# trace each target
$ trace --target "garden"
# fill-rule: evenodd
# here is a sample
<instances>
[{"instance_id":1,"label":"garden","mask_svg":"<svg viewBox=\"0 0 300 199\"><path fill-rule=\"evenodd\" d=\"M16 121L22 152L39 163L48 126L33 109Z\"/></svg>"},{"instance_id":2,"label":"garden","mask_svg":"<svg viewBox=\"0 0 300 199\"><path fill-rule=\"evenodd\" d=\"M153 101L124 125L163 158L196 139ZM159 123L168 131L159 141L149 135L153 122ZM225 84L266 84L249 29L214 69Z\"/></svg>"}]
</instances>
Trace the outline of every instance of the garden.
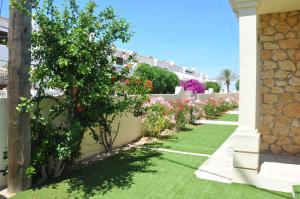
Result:
<instances>
[{"instance_id":1,"label":"garden","mask_svg":"<svg viewBox=\"0 0 300 199\"><path fill-rule=\"evenodd\" d=\"M242 194L246 198L262 198L260 199L291 198L290 194L259 189L252 186L233 184L226 184L210 181L198 179L194 174L198 167L206 161L208 157L196 156L145 149L135 148L129 150L125 150L104 160L99 160L88 165L82 165L74 171L58 178L24 192L17 194L14 198L26 199L35 198L137 198L220 198L233 198L240 199ZM213 125L206 124L201 126L194 126L188 125L188 130L178 132L172 136L161 140L151 146L197 153L212 154L233 132L237 126Z\"/></svg>"},{"instance_id":2,"label":"garden","mask_svg":"<svg viewBox=\"0 0 300 199\"><path fill-rule=\"evenodd\" d=\"M116 42L128 42L132 36L129 23L124 19L119 17L111 7L98 11L96 3L90 0L84 8L80 9L75 0L68 0L62 11L49 0L40 5L35 5L33 18L38 28L32 32L32 57L34 61L30 73L30 80L36 91L32 97L22 97L17 108L20 113L30 113L31 141L31 160L26 169L26 176L32 180L32 189L16 194L13 198L177 198L220 198L239 198L243 195L258 198L287 198L289 194L268 191L249 186L234 184L230 185L197 179L194 173L225 141L235 130L237 126L233 125L207 124L197 126L199 119L237 121L239 115L227 115L226 111L238 109L238 97L204 98L199 97L205 90L205 85L196 80L180 81L174 73L141 63L132 75L131 70L135 62L135 57L130 57L121 69L116 67L114 54ZM139 140L121 148L115 147L122 125L122 118L131 115L140 118L143 128L143 139L149 140L138 145ZM104 149L97 154L98 158L88 161L79 160L81 156L81 146L87 132L97 144ZM183 87L187 97L170 101L162 97L154 97L150 94L167 94L174 93L175 87L180 85ZM47 89L54 89L60 92L61 96L54 96L47 93ZM206 87L213 87L218 91L218 85L210 82ZM20 9L26 11L22 4L15 4ZM161 151L157 149L171 150L171 152ZM132 132L128 125L127 134Z\"/></svg>"}]
</instances>

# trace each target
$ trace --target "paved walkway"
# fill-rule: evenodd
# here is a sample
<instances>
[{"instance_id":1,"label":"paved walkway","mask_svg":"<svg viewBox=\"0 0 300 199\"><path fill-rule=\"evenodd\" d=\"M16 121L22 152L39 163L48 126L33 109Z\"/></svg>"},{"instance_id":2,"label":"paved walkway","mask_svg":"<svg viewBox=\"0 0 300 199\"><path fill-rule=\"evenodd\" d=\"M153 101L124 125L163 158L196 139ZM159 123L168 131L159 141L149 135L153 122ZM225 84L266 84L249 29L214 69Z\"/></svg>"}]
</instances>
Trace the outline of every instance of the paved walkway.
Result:
<instances>
[{"instance_id":1,"label":"paved walkway","mask_svg":"<svg viewBox=\"0 0 300 199\"><path fill-rule=\"evenodd\" d=\"M198 120L197 119L196 124L214 124L229 125L239 125L239 122L228 121L224 121L210 120Z\"/></svg>"},{"instance_id":2,"label":"paved walkway","mask_svg":"<svg viewBox=\"0 0 300 199\"><path fill-rule=\"evenodd\" d=\"M256 186L261 188L279 191L288 192L292 192L293 185L300 185L300 156L288 156L280 155L264 154L260 154L260 170L256 177L252 183ZM198 168L195 174L198 178L202 179L215 181L225 183L232 183L233 156L233 145L235 136L238 131L234 132L208 160Z\"/></svg>"},{"instance_id":3,"label":"paved walkway","mask_svg":"<svg viewBox=\"0 0 300 199\"><path fill-rule=\"evenodd\" d=\"M205 154L196 153L188 152L173 150L163 148L149 147L137 147L139 148L149 150L158 151L167 152L181 154L196 156L205 157L211 157L211 155Z\"/></svg>"},{"instance_id":4,"label":"paved walkway","mask_svg":"<svg viewBox=\"0 0 300 199\"><path fill-rule=\"evenodd\" d=\"M226 114L239 114L239 111L237 110L234 110L226 112Z\"/></svg>"},{"instance_id":5,"label":"paved walkway","mask_svg":"<svg viewBox=\"0 0 300 199\"><path fill-rule=\"evenodd\" d=\"M196 176L201 179L209 180L226 183L230 183L232 182L232 178L233 156L233 139L235 135L235 133L233 133L221 146L205 163L201 165L195 173Z\"/></svg>"}]
</instances>

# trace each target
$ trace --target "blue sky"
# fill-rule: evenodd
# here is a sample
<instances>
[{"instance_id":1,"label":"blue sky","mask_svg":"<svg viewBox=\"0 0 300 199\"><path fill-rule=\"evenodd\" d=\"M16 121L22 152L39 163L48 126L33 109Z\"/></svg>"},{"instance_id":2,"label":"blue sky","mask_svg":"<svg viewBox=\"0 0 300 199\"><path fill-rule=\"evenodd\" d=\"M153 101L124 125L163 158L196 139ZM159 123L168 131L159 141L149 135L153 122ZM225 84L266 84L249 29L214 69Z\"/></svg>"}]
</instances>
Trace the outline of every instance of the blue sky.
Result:
<instances>
[{"instance_id":1,"label":"blue sky","mask_svg":"<svg viewBox=\"0 0 300 199\"><path fill-rule=\"evenodd\" d=\"M238 47L238 22L230 7L228 0L210 0L208 1L198 0L106 0L97 1L101 9L111 4L116 10L118 15L127 19L132 25L132 29L134 36L130 42L126 44L118 44L118 47L135 51L142 55L151 56L161 59L174 61L178 64L196 68L200 71L208 74L210 78L216 77L221 69L226 68L230 68L238 73L239 68ZM8 17L8 0L3 0L2 16ZM78 0L79 4L83 6L87 0Z\"/></svg>"}]
</instances>

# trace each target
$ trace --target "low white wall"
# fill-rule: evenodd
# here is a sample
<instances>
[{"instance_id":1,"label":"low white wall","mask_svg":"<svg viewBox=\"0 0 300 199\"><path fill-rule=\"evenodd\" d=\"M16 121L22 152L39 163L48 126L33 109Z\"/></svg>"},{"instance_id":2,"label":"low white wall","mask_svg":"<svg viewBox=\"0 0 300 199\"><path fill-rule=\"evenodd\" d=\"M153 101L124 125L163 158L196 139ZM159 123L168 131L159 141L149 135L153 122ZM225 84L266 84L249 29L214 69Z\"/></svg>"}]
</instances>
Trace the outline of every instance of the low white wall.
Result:
<instances>
[{"instance_id":1,"label":"low white wall","mask_svg":"<svg viewBox=\"0 0 300 199\"><path fill-rule=\"evenodd\" d=\"M186 98L186 97L190 95L186 92L185 92L183 88L178 86L177 88L176 86L175 93L173 94L151 94L151 98L154 98L161 97L167 100L174 101L174 100L178 100ZM235 98L239 96L239 94L237 93L214 93L208 94L202 93L204 94L196 94L196 98L199 100L203 100L211 98L219 99L222 98L233 97Z\"/></svg>"},{"instance_id":2,"label":"low white wall","mask_svg":"<svg viewBox=\"0 0 300 199\"><path fill-rule=\"evenodd\" d=\"M187 98L187 96L183 88L184 87L179 87L179 86L175 88L175 93L173 94L151 94L151 98L154 98L161 97L167 100L173 101L176 100L184 99L186 96Z\"/></svg>"},{"instance_id":3,"label":"low white wall","mask_svg":"<svg viewBox=\"0 0 300 199\"><path fill-rule=\"evenodd\" d=\"M0 170L3 170L5 167L5 163L3 159L3 153L6 149L7 145L7 140L8 124L8 102L7 98L0 98ZM2 187L6 185L6 177L3 176L1 172L0 175L0 187Z\"/></svg>"},{"instance_id":4,"label":"low white wall","mask_svg":"<svg viewBox=\"0 0 300 199\"><path fill-rule=\"evenodd\" d=\"M236 98L240 96L239 95L238 93L213 93L211 94L197 94L196 97L198 100L203 100L211 98L219 99L223 98L232 97Z\"/></svg>"},{"instance_id":5,"label":"low white wall","mask_svg":"<svg viewBox=\"0 0 300 199\"><path fill-rule=\"evenodd\" d=\"M131 114L126 115L128 116L123 116L121 119L119 133L115 141L114 146L116 148L127 144L143 136L143 125L140 117L135 117ZM98 143L95 142L89 131L87 131L84 136L83 143L82 141L81 148L81 155L80 159L85 159L97 154L98 154L105 151L104 150L103 146ZM113 129L117 129L117 123L116 121L113 125Z\"/></svg>"},{"instance_id":6,"label":"low white wall","mask_svg":"<svg viewBox=\"0 0 300 199\"><path fill-rule=\"evenodd\" d=\"M127 116L124 115L121 119L120 130L119 128L119 133L114 144L114 147L119 147L127 144L143 136L143 126L141 120L141 118L135 117L131 114L127 114ZM8 102L7 98L0 98L0 170L4 169L6 165L3 159L3 153L7 148L8 119ZM99 144L95 142L91 135L89 131L87 131L84 136L81 147L81 157L78 159L84 159L100 153L104 151L103 147ZM0 188L6 186L6 178L0 172ZM44 109L52 103L48 101L44 105ZM55 122L62 122L65 118L61 117ZM112 125L115 130L117 126L117 121Z\"/></svg>"}]
</instances>

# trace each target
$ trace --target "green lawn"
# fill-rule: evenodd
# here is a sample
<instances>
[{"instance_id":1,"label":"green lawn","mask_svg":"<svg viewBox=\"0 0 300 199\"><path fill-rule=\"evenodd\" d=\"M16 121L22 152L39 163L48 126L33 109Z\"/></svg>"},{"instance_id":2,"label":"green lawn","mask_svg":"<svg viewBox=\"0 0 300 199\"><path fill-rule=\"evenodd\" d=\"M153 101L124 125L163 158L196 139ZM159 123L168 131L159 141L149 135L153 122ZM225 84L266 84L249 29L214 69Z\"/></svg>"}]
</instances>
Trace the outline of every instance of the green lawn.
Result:
<instances>
[{"instance_id":1,"label":"green lawn","mask_svg":"<svg viewBox=\"0 0 300 199\"><path fill-rule=\"evenodd\" d=\"M292 188L294 188L295 198L296 199L300 199L300 185L295 186Z\"/></svg>"},{"instance_id":2,"label":"green lawn","mask_svg":"<svg viewBox=\"0 0 300 199\"><path fill-rule=\"evenodd\" d=\"M66 176L55 181L46 186L29 190L16 195L13 199L43 199L54 198L58 199L73 198L98 198L121 199L139 199L143 198L156 199L174 198L185 199L203 198L208 199L230 199L251 198L262 199L291 198L291 194L267 191L250 186L234 184L231 185L198 179L194 174L195 170L208 158L173 153L138 150L132 150L120 153L105 160L97 162L91 165L83 167ZM163 146L169 146L172 148L181 149L187 151L194 151L198 145L200 153L206 151L211 153L234 131L235 127L216 125L203 125L192 130L180 133L173 139L163 141Z\"/></svg>"},{"instance_id":3,"label":"green lawn","mask_svg":"<svg viewBox=\"0 0 300 199\"><path fill-rule=\"evenodd\" d=\"M239 117L239 115L237 114L224 114L219 117L213 120L224 121L238 121Z\"/></svg>"},{"instance_id":4,"label":"green lawn","mask_svg":"<svg viewBox=\"0 0 300 199\"><path fill-rule=\"evenodd\" d=\"M156 143L148 145L149 146L165 148L182 151L189 152L211 154L233 133L237 126L225 125L217 125L208 124L202 125L197 127L190 130L180 132L175 135L159 141Z\"/></svg>"}]
</instances>

